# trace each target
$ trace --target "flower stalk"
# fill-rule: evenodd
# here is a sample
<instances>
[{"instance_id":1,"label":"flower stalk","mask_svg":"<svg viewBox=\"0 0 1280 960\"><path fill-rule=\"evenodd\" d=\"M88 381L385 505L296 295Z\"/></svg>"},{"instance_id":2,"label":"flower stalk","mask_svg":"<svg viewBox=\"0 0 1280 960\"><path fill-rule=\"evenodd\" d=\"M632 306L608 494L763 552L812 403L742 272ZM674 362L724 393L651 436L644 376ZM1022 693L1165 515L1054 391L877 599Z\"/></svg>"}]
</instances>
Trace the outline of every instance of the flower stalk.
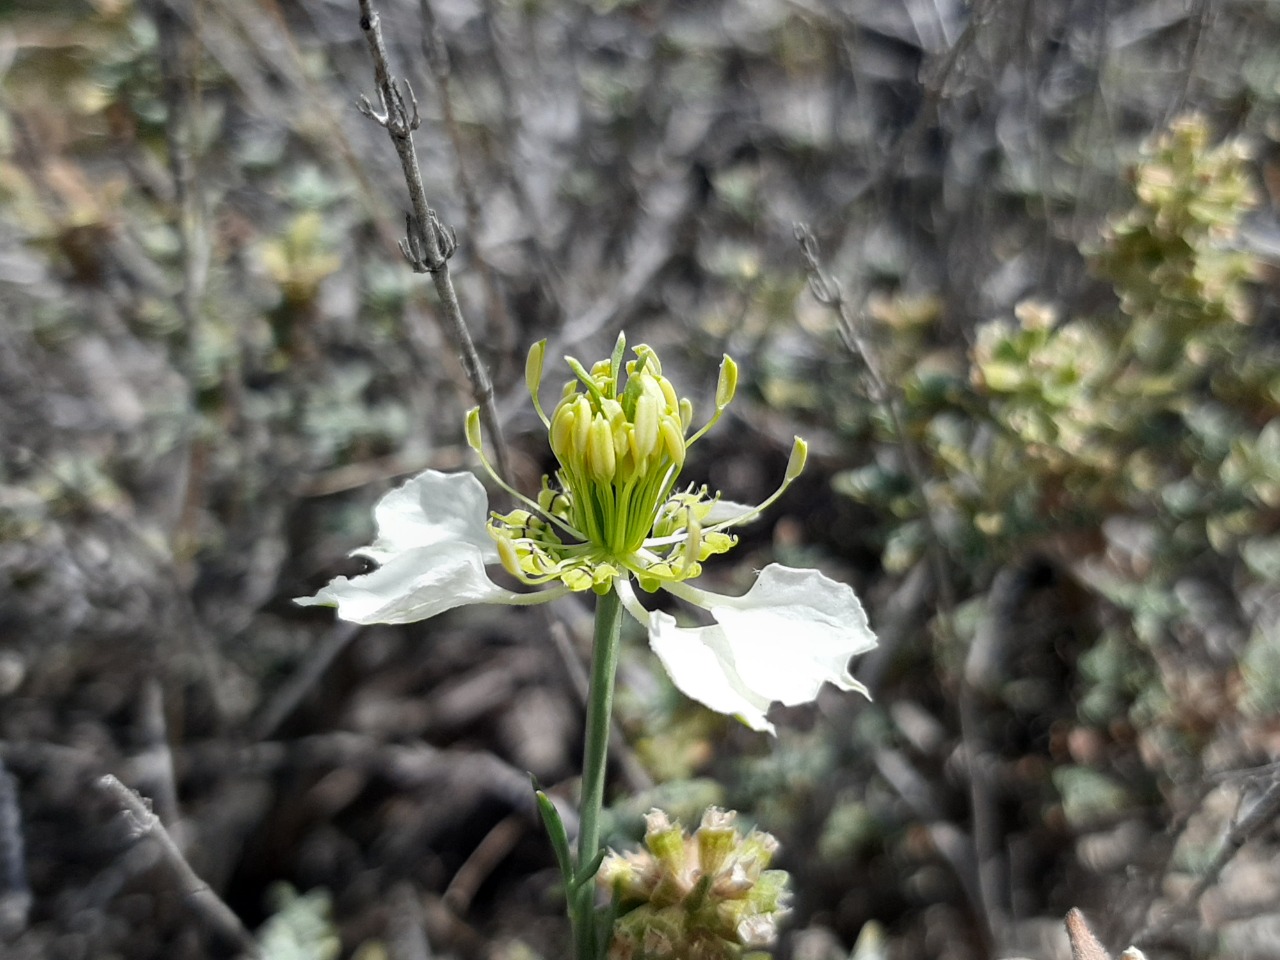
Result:
<instances>
[{"instance_id":1,"label":"flower stalk","mask_svg":"<svg viewBox=\"0 0 1280 960\"><path fill-rule=\"evenodd\" d=\"M600 818L603 802L613 698L619 651L622 604L617 592L612 587L596 599L594 640L587 712L578 844L576 888L571 893L570 913L573 929L577 960L594 960L598 955L593 882L600 860Z\"/></svg>"}]
</instances>

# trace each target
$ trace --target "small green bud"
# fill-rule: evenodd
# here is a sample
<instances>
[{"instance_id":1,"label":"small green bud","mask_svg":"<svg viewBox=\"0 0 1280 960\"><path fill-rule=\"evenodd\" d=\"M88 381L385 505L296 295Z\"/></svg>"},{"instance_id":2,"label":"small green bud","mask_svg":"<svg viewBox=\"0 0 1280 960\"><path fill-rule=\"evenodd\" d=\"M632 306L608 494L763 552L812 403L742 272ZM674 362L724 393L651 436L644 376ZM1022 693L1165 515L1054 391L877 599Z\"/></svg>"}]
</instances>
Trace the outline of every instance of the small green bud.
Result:
<instances>
[{"instance_id":1,"label":"small green bud","mask_svg":"<svg viewBox=\"0 0 1280 960\"><path fill-rule=\"evenodd\" d=\"M468 445L475 451L480 452L482 448L480 413L479 406L467 411L465 422L465 434Z\"/></svg>"},{"instance_id":2,"label":"small green bud","mask_svg":"<svg viewBox=\"0 0 1280 960\"><path fill-rule=\"evenodd\" d=\"M547 340L543 339L532 345L526 358L525 373L526 386L533 401L536 411L542 416L542 410L539 397L540 386L547 344Z\"/></svg>"},{"instance_id":3,"label":"small green bud","mask_svg":"<svg viewBox=\"0 0 1280 960\"><path fill-rule=\"evenodd\" d=\"M649 850L665 869L678 871L684 868L684 842L683 833L678 824L672 824L664 811L655 808L645 815L646 826L645 843Z\"/></svg>"},{"instance_id":4,"label":"small green bud","mask_svg":"<svg viewBox=\"0 0 1280 960\"><path fill-rule=\"evenodd\" d=\"M784 482L789 483L797 478L804 470L807 460L808 449L806 441L797 436L793 442L793 446L786 469Z\"/></svg>"},{"instance_id":5,"label":"small green bud","mask_svg":"<svg viewBox=\"0 0 1280 960\"><path fill-rule=\"evenodd\" d=\"M686 509L686 527L687 537L682 548L682 560L685 567L692 568L698 564L700 556L702 536L701 524L692 510Z\"/></svg>"},{"instance_id":6,"label":"small green bud","mask_svg":"<svg viewBox=\"0 0 1280 960\"><path fill-rule=\"evenodd\" d=\"M738 379L738 366L726 353L722 360L716 392L715 403L717 409L722 410L729 405L735 395Z\"/></svg>"},{"instance_id":7,"label":"small green bud","mask_svg":"<svg viewBox=\"0 0 1280 960\"><path fill-rule=\"evenodd\" d=\"M665 402L665 407L668 412L676 411L679 407L680 401L676 394L672 385L667 379L658 375L656 371L652 371L657 379L657 383Z\"/></svg>"},{"instance_id":8,"label":"small green bud","mask_svg":"<svg viewBox=\"0 0 1280 960\"><path fill-rule=\"evenodd\" d=\"M576 417L574 403L562 400L555 410L552 417L549 434L549 439L552 450L562 462L571 457L575 421Z\"/></svg>"},{"instance_id":9,"label":"small green bud","mask_svg":"<svg viewBox=\"0 0 1280 960\"><path fill-rule=\"evenodd\" d=\"M638 373L642 368L657 379L662 377L662 367L656 352L648 344L639 344L633 350L637 357L637 361L632 361L635 365L634 370L629 363L628 368L628 373Z\"/></svg>"},{"instance_id":10,"label":"small green bud","mask_svg":"<svg viewBox=\"0 0 1280 960\"><path fill-rule=\"evenodd\" d=\"M561 581L574 592L583 592L593 587L593 579L590 573L579 567L566 569L561 575Z\"/></svg>"},{"instance_id":11,"label":"small green bud","mask_svg":"<svg viewBox=\"0 0 1280 960\"><path fill-rule=\"evenodd\" d=\"M579 395L572 403L573 411L572 442L572 456L579 458L583 457L586 453L593 416L590 404L586 396Z\"/></svg>"},{"instance_id":12,"label":"small green bud","mask_svg":"<svg viewBox=\"0 0 1280 960\"><path fill-rule=\"evenodd\" d=\"M610 358L610 363L609 374L612 380L616 383L619 373L622 369L623 359L625 355L626 341L625 334L620 331Z\"/></svg>"}]
</instances>

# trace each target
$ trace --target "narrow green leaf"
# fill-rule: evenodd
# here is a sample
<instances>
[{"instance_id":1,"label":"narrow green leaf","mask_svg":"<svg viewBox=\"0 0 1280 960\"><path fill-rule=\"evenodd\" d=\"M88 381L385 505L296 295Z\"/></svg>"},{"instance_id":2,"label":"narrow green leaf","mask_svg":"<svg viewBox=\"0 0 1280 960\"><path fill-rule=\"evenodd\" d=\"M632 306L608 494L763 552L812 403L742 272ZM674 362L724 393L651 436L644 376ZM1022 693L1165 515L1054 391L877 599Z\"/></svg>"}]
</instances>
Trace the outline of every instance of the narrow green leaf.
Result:
<instances>
[{"instance_id":1,"label":"narrow green leaf","mask_svg":"<svg viewBox=\"0 0 1280 960\"><path fill-rule=\"evenodd\" d=\"M576 890L585 884L590 883L596 875L605 856L605 852L602 848L594 856L587 869L580 871L578 875L573 882L573 889Z\"/></svg>"},{"instance_id":2,"label":"narrow green leaf","mask_svg":"<svg viewBox=\"0 0 1280 960\"><path fill-rule=\"evenodd\" d=\"M566 830L558 812L552 802L544 792L537 788L537 780L532 778L534 783L536 800L541 817L546 828L560 869L567 896L571 898L576 885L573 873L573 862Z\"/></svg>"}]
</instances>

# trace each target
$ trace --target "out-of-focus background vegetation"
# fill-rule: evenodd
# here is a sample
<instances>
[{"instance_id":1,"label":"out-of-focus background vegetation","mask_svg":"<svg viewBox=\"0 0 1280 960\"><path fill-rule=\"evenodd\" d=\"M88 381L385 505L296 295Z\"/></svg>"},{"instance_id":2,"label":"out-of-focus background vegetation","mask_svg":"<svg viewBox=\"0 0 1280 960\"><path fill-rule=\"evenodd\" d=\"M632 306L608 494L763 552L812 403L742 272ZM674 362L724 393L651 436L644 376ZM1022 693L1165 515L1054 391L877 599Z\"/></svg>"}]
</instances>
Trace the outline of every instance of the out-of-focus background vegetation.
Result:
<instances>
[{"instance_id":1,"label":"out-of-focus background vegetation","mask_svg":"<svg viewBox=\"0 0 1280 960\"><path fill-rule=\"evenodd\" d=\"M742 365L739 398L686 470L744 502L778 483L793 432L814 452L805 479L707 576L734 591L768 560L821 567L864 595L883 645L856 667L876 700L830 693L814 708L779 711L776 741L682 701L634 636L621 675L614 842L633 840L654 802L694 823L705 803L723 803L779 836L798 891L781 958L1064 958L1063 913L1078 905L1111 949L1137 940L1150 958L1280 957L1280 842L1274 822L1280 731L1280 385L1275 264L1280 252L1280 7L1266 0L714 0L708 3L385 0L380 7L395 69L410 79L424 119L417 141L430 199L461 241L451 265L465 312L496 383L518 485L534 490L548 454L523 392L523 351L537 338L588 360L604 355L619 330L659 348L670 379L707 408L722 351ZM359 567L345 552L370 540L372 501L409 473L473 466L461 434L470 388L438 325L434 294L395 249L408 200L391 143L354 106L374 85L355 0L16 0L0 10L0 954L21 959L232 957L236 944L203 921L153 842L138 839L100 778L111 772L147 796L194 868L277 958L563 957L566 940L552 855L535 817L525 771L568 798L580 757L581 702L575 678L590 633L587 607L462 611L408 627L354 628L289 600ZM824 274L840 284L844 307L815 299L793 223L810 225ZM851 323L889 388L879 392L849 340Z\"/></svg>"}]
</instances>

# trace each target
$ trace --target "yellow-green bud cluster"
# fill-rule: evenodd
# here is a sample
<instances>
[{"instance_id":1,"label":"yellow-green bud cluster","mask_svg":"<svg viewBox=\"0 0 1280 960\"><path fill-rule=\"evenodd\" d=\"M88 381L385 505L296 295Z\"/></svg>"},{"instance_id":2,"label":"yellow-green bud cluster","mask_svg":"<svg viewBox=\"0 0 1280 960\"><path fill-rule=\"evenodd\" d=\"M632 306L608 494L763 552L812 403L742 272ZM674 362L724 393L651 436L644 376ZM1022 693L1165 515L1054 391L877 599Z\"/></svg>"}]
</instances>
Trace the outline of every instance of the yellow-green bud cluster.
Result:
<instances>
[{"instance_id":1,"label":"yellow-green bud cluster","mask_svg":"<svg viewBox=\"0 0 1280 960\"><path fill-rule=\"evenodd\" d=\"M609 953L610 960L741 960L769 956L761 951L774 944L779 920L786 912L788 873L767 869L778 846L772 835L755 830L742 837L735 825L736 813L709 807L698 830L690 837L660 810L652 810L646 819L645 850L622 855L611 852L602 863L596 880L611 892L624 912L615 922Z\"/></svg>"},{"instance_id":2,"label":"yellow-green bud cluster","mask_svg":"<svg viewBox=\"0 0 1280 960\"><path fill-rule=\"evenodd\" d=\"M621 383L621 351L616 349L612 358L595 364L589 373L570 357L569 361L578 378L566 384L560 400L550 418L550 445L560 465L558 476L571 496L575 525L592 541L622 555L636 551L649 534L659 510L686 459L686 435L693 414L691 401L677 398L674 388L664 376L657 356L647 344L634 348L636 358L625 364L626 382Z\"/></svg>"},{"instance_id":3,"label":"yellow-green bud cluster","mask_svg":"<svg viewBox=\"0 0 1280 960\"><path fill-rule=\"evenodd\" d=\"M526 380L537 411L548 429L550 446L559 464L555 489L546 477L536 505L541 517L527 509L493 517L489 525L505 568L528 584L558 579L575 590L603 589L624 571L634 572L645 589L699 575L702 561L735 545L736 537L703 526L716 501L705 489L673 493L690 446L717 421L737 391L737 366L727 355L722 361L712 418L690 436L694 405L680 396L663 373L657 353L644 343L632 348L633 359L625 360L626 340L620 335L610 358L596 363L588 370L572 357L565 358L576 378L568 382L550 416L545 415L538 399L546 341L533 345L526 366ZM479 422L478 414L469 419L468 442L480 451Z\"/></svg>"}]
</instances>

